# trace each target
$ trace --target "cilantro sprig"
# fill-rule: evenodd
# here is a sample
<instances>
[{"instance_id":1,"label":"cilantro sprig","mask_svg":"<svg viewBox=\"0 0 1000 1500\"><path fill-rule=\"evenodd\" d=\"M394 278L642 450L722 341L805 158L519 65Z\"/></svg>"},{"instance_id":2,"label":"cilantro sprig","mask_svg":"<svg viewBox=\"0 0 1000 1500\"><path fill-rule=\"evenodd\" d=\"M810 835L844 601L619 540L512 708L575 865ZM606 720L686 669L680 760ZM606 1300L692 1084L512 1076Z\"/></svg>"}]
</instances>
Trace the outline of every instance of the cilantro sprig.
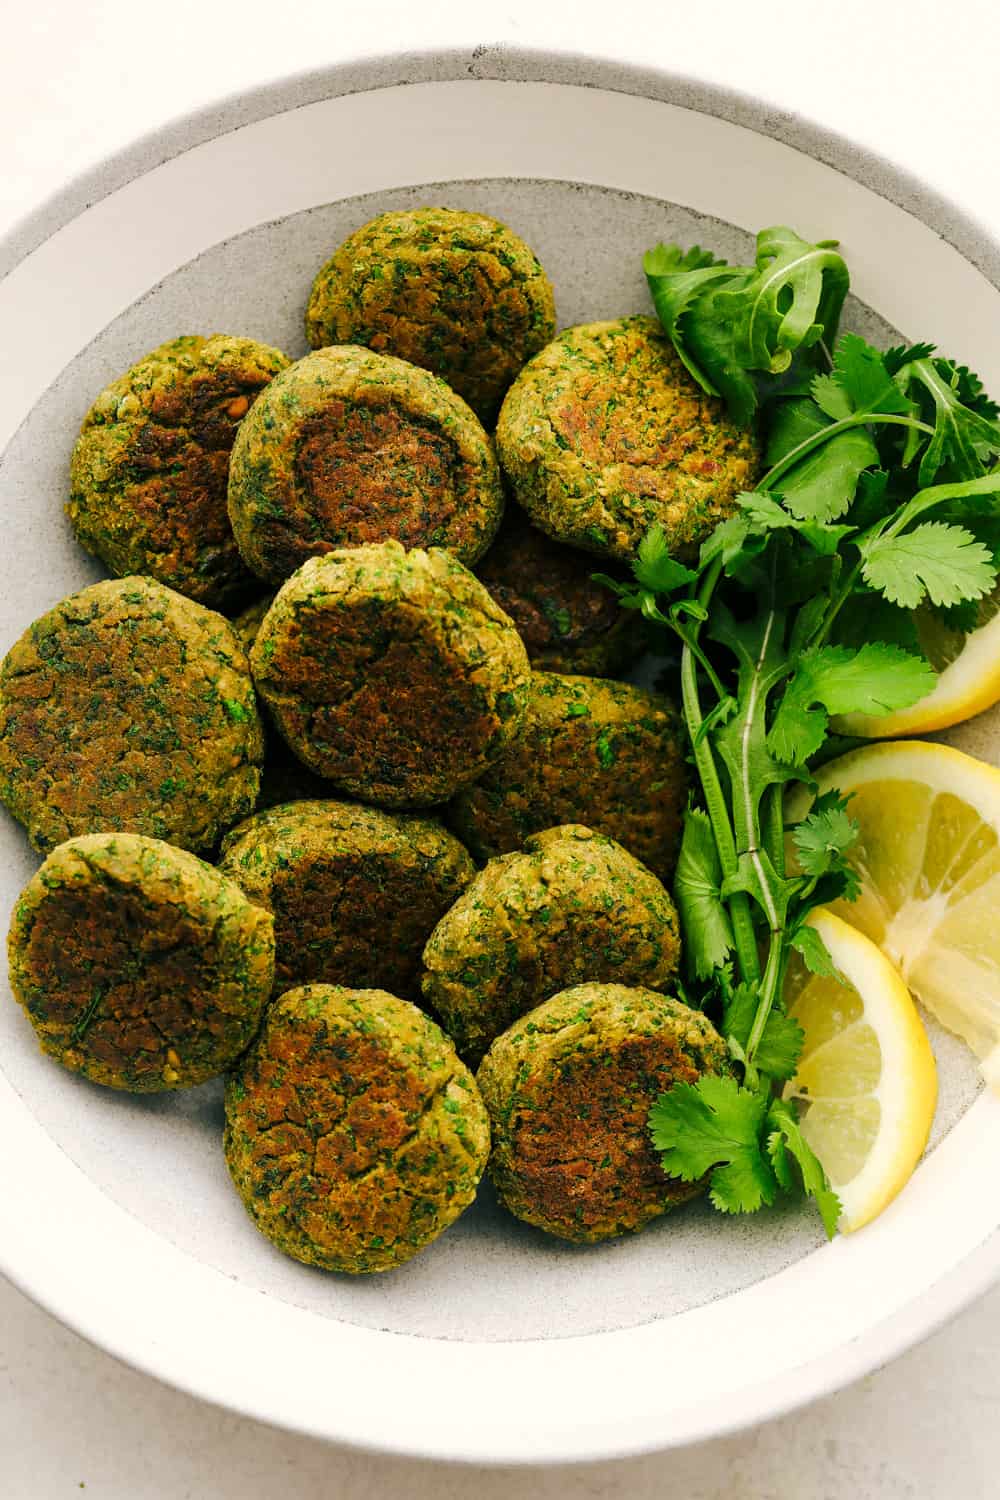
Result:
<instances>
[{"instance_id":1,"label":"cilantro sprig","mask_svg":"<svg viewBox=\"0 0 1000 1500\"><path fill-rule=\"evenodd\" d=\"M733 1074L675 1086L650 1111L650 1131L666 1172L690 1182L708 1176L710 1200L724 1212L752 1212L794 1189L814 1197L828 1234L835 1228L840 1206L800 1129L797 1103L779 1097L780 1084L794 1076L803 1037L780 998L793 952L816 974L838 975L809 915L820 905L859 894L850 852L858 831L847 802L834 792L815 799L807 816L789 831L783 816L784 789L832 751L831 719L848 713L880 714L910 706L932 690L936 674L920 650L911 612L920 606L966 622L996 585L1000 551L1000 424L997 409L974 374L923 344L881 352L853 333L836 334L850 278L833 240L810 244L786 227L761 232L754 266L733 268L703 250L660 245L643 262L657 314L687 369L706 391L724 397L734 421L762 423L768 471L703 546L697 562L678 561L658 526L645 535L627 583L604 579L622 602L680 639L682 705L698 787L686 817L674 888L684 939L687 996L714 1014L733 1057ZM789 833L794 869L785 863Z\"/></svg>"}]
</instances>

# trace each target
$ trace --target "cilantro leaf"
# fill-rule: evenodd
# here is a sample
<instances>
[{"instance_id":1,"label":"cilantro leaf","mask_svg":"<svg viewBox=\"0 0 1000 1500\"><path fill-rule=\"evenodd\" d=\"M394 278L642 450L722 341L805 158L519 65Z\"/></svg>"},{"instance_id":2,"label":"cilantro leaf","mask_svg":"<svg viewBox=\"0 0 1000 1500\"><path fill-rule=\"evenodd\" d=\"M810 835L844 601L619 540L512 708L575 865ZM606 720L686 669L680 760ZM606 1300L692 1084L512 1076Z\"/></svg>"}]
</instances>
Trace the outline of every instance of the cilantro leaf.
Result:
<instances>
[{"instance_id":1,"label":"cilantro leaf","mask_svg":"<svg viewBox=\"0 0 1000 1500\"><path fill-rule=\"evenodd\" d=\"M640 586L655 593L666 594L696 579L697 574L673 558L662 526L658 522L649 528L639 543L637 556L633 563L633 573Z\"/></svg>"},{"instance_id":2,"label":"cilantro leaf","mask_svg":"<svg viewBox=\"0 0 1000 1500\"><path fill-rule=\"evenodd\" d=\"M822 1166L802 1134L794 1102L776 1099L771 1102L766 1123L772 1127L767 1140L767 1149L775 1178L783 1189L790 1190L794 1182L790 1159L797 1163L806 1193L814 1198L819 1209L828 1238L834 1237L841 1210L841 1202L830 1185Z\"/></svg>"},{"instance_id":3,"label":"cilantro leaf","mask_svg":"<svg viewBox=\"0 0 1000 1500\"><path fill-rule=\"evenodd\" d=\"M839 645L810 648L800 655L796 669L787 685L768 736L768 748L780 760L801 766L820 747L828 729L829 715L852 713L879 714L910 706L931 691L937 676L926 660L885 643L870 642L855 651Z\"/></svg>"},{"instance_id":4,"label":"cilantro leaf","mask_svg":"<svg viewBox=\"0 0 1000 1500\"><path fill-rule=\"evenodd\" d=\"M833 978L841 977L820 934L812 927L803 925L794 930L790 937L790 944L799 953L810 972L815 975Z\"/></svg>"},{"instance_id":5,"label":"cilantro leaf","mask_svg":"<svg viewBox=\"0 0 1000 1500\"><path fill-rule=\"evenodd\" d=\"M859 826L847 813L847 801L837 792L831 791L817 798L807 816L792 831L792 838L801 868L808 874L816 877L826 874L841 857L852 847L859 833Z\"/></svg>"},{"instance_id":6,"label":"cilantro leaf","mask_svg":"<svg viewBox=\"0 0 1000 1500\"><path fill-rule=\"evenodd\" d=\"M820 377L812 384L813 397L825 412L836 419L856 413L881 413L904 414L911 410L911 404L894 380L881 353L857 334L845 333L838 342L834 355L834 367L831 375Z\"/></svg>"},{"instance_id":7,"label":"cilantro leaf","mask_svg":"<svg viewBox=\"0 0 1000 1500\"><path fill-rule=\"evenodd\" d=\"M681 846L674 881L674 893L683 932L685 959L689 970L696 978L707 979L725 962L733 948L732 932L728 913L720 895L721 867L708 814L698 808L687 808Z\"/></svg>"},{"instance_id":8,"label":"cilantro leaf","mask_svg":"<svg viewBox=\"0 0 1000 1500\"><path fill-rule=\"evenodd\" d=\"M827 522L841 517L848 511L855 495L860 477L865 470L876 467L880 461L877 447L866 428L859 426L835 435L792 467L776 484L787 507L801 520Z\"/></svg>"},{"instance_id":9,"label":"cilantro leaf","mask_svg":"<svg viewBox=\"0 0 1000 1500\"><path fill-rule=\"evenodd\" d=\"M650 1134L665 1173L687 1182L696 1181L711 1171L709 1195L715 1207L725 1212L752 1212L774 1201L778 1183L761 1139L768 1113L768 1096L742 1087L732 1077L706 1074L695 1084L679 1083L656 1100L649 1113Z\"/></svg>"},{"instance_id":10,"label":"cilantro leaf","mask_svg":"<svg viewBox=\"0 0 1000 1500\"><path fill-rule=\"evenodd\" d=\"M895 605L914 610L926 597L935 605L948 607L966 599L977 599L991 591L998 573L989 549L964 528L940 522L925 522L906 533L873 540L867 547L862 571L865 581Z\"/></svg>"},{"instance_id":11,"label":"cilantro leaf","mask_svg":"<svg viewBox=\"0 0 1000 1500\"><path fill-rule=\"evenodd\" d=\"M775 1004L769 1013L753 1061L758 1070L776 1080L784 1080L794 1075L804 1038L802 1030L798 1023ZM738 985L732 988L724 1003L722 1023L723 1036L734 1039L745 1055L759 1000L759 994L756 986Z\"/></svg>"}]
</instances>

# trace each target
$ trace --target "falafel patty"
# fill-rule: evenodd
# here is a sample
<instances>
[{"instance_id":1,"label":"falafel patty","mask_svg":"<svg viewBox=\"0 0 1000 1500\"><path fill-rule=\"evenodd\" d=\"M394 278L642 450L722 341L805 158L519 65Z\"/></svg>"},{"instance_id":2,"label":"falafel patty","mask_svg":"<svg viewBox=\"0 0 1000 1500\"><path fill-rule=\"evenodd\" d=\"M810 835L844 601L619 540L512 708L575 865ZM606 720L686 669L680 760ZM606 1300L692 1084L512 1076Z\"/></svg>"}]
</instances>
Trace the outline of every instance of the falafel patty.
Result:
<instances>
[{"instance_id":1,"label":"falafel patty","mask_svg":"<svg viewBox=\"0 0 1000 1500\"><path fill-rule=\"evenodd\" d=\"M527 839L524 851L495 858L480 872L434 929L424 951L423 996L442 1020L462 1056L475 1064L490 1045L514 1020L563 988L586 981L611 981L662 986L675 974L679 957L678 923L672 899L657 878L612 840L579 825L553 828Z\"/></svg>"},{"instance_id":2,"label":"falafel patty","mask_svg":"<svg viewBox=\"0 0 1000 1500\"><path fill-rule=\"evenodd\" d=\"M650 525L660 524L673 555L690 556L718 523L734 511L736 494L753 486L760 458L757 436L729 421L719 400L705 394L686 371L658 321L646 316L567 328L530 361L509 390L500 414L496 436L501 461L519 502L543 531L560 540L599 554L631 559Z\"/></svg>"},{"instance_id":3,"label":"falafel patty","mask_svg":"<svg viewBox=\"0 0 1000 1500\"><path fill-rule=\"evenodd\" d=\"M32 845L43 853L71 836L100 829L143 833L195 850L213 845L222 830L252 810L259 786L263 736L247 659L231 626L219 615L146 577L102 581L66 598L32 624L0 664L0 801L25 825Z\"/></svg>"},{"instance_id":4,"label":"falafel patty","mask_svg":"<svg viewBox=\"0 0 1000 1500\"><path fill-rule=\"evenodd\" d=\"M310 1265L351 1273L381 1272L402 1264L435 1239L473 1200L489 1151L489 1124L475 1081L440 1028L413 1005L381 991L314 985L288 991L269 1008L258 1040L231 1076L226 1091L225 1157L237 1191L258 1228L284 1253Z\"/></svg>"},{"instance_id":5,"label":"falafel patty","mask_svg":"<svg viewBox=\"0 0 1000 1500\"><path fill-rule=\"evenodd\" d=\"M243 560L262 578L278 584L307 560L343 546L395 539L408 546L442 546L470 564L484 554L495 534L503 511L503 494L493 446L471 409L439 377L396 358L349 344L321 349L289 367L270 387L241 426L231 457L228 498L229 514Z\"/></svg>"},{"instance_id":6,"label":"falafel patty","mask_svg":"<svg viewBox=\"0 0 1000 1500\"><path fill-rule=\"evenodd\" d=\"M594 678L533 672L522 734L477 782L459 792L447 808L446 821L479 860L520 848L530 834L564 823L581 823L614 839L665 881L673 875L687 794L685 740L680 719L670 700L627 683Z\"/></svg>"},{"instance_id":7,"label":"falafel patty","mask_svg":"<svg viewBox=\"0 0 1000 1500\"><path fill-rule=\"evenodd\" d=\"M84 421L71 461L71 491L66 510L78 540L116 575L145 574L210 607L224 609L252 593L257 583L240 558L227 513L227 485L230 450L239 424L264 387L290 363L282 352L249 339L219 335L180 337L163 344L107 387L98 397Z\"/></svg>"},{"instance_id":8,"label":"falafel patty","mask_svg":"<svg viewBox=\"0 0 1000 1500\"><path fill-rule=\"evenodd\" d=\"M635 612L622 609L612 591L593 579L594 560L582 552L560 545L529 523L527 517L515 507L509 507L497 539L475 571L499 605L511 617L522 638L534 669L611 678L630 666L645 647L642 622Z\"/></svg>"},{"instance_id":9,"label":"falafel patty","mask_svg":"<svg viewBox=\"0 0 1000 1500\"><path fill-rule=\"evenodd\" d=\"M250 652L255 681L287 742L305 764L352 796L389 807L424 806L443 801L497 760L520 729L527 695L528 659L513 625L474 576L446 551L405 551L397 542L340 550L309 561L281 588Z\"/></svg>"},{"instance_id":10,"label":"falafel patty","mask_svg":"<svg viewBox=\"0 0 1000 1500\"><path fill-rule=\"evenodd\" d=\"M276 947L275 986L277 992L308 983L348 984L357 989L384 989L405 998L418 999L421 953L431 930L476 873L465 848L435 821L330 800L293 802L255 815L232 831L223 842L219 869L241 886L248 898L274 914Z\"/></svg>"},{"instance_id":11,"label":"falafel patty","mask_svg":"<svg viewBox=\"0 0 1000 1500\"><path fill-rule=\"evenodd\" d=\"M476 1076L489 1113L494 1141L489 1170L500 1200L515 1216L565 1240L589 1244L642 1229L648 1222L700 1193L702 1186L665 1176L648 1135L647 1112L657 1097L678 1082L694 1083L703 1073L727 1071L727 1046L706 1017L674 999L648 989L588 982L563 991L524 1016L495 1041Z\"/></svg>"},{"instance_id":12,"label":"falafel patty","mask_svg":"<svg viewBox=\"0 0 1000 1500\"><path fill-rule=\"evenodd\" d=\"M506 389L526 360L551 339L556 327L552 287L531 249L505 225L485 215L443 207L384 212L354 232L322 267L314 282L306 316L306 335L312 348L351 342L397 356L431 370L447 381L488 425L494 421Z\"/></svg>"},{"instance_id":13,"label":"falafel patty","mask_svg":"<svg viewBox=\"0 0 1000 1500\"><path fill-rule=\"evenodd\" d=\"M274 961L273 918L248 900L238 885L192 855L160 841L133 834L98 833L69 840L54 849L20 895L13 913L8 942L11 986L36 1032L43 1051L72 1071L102 1085L137 1093L188 1088L224 1071L252 1040L272 984Z\"/></svg>"}]
</instances>

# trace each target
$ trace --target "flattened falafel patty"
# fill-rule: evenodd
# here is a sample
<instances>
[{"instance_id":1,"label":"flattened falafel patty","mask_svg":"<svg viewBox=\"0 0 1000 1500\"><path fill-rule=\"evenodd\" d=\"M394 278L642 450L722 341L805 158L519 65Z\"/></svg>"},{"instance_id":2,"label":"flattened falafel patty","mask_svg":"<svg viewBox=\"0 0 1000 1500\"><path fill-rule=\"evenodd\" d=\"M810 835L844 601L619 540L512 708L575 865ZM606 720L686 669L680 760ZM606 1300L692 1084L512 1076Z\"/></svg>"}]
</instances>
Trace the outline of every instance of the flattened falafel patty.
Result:
<instances>
[{"instance_id":1,"label":"flattened falafel patty","mask_svg":"<svg viewBox=\"0 0 1000 1500\"><path fill-rule=\"evenodd\" d=\"M448 382L487 423L493 423L507 387L527 359L551 339L556 329L552 288L534 253L514 232L493 218L460 210L427 208L383 213L351 234L321 269L314 282L306 316L306 334L312 348L341 343L362 344L432 370Z\"/></svg>"},{"instance_id":2,"label":"flattened falafel patty","mask_svg":"<svg viewBox=\"0 0 1000 1500\"><path fill-rule=\"evenodd\" d=\"M529 835L562 823L581 823L616 840L664 881L673 874L687 794L684 736L678 714L668 699L626 683L594 678L533 672L522 734L477 782L459 792L446 811L447 822L479 860L520 848Z\"/></svg>"},{"instance_id":3,"label":"flattened falafel patty","mask_svg":"<svg viewBox=\"0 0 1000 1500\"><path fill-rule=\"evenodd\" d=\"M308 561L280 591L262 625L250 656L255 680L284 737L303 762L350 795L390 807L423 806L443 801L493 763L521 728L529 673L524 647L511 622L471 573L445 551L405 551L397 542L388 543L342 550Z\"/></svg>"},{"instance_id":4,"label":"flattened falafel patty","mask_svg":"<svg viewBox=\"0 0 1000 1500\"><path fill-rule=\"evenodd\" d=\"M238 883L250 899L274 914L276 947L275 985L277 992L311 982L346 984L358 989L384 989L405 998L418 999L421 953L431 930L476 873L465 848L433 820L329 800L292 802L255 815L231 832L223 842L219 869Z\"/></svg>"},{"instance_id":5,"label":"flattened falafel patty","mask_svg":"<svg viewBox=\"0 0 1000 1500\"><path fill-rule=\"evenodd\" d=\"M538 526L555 538L596 553L631 559L648 528L658 522L674 555L690 556L720 521L733 512L737 493L752 487L760 462L757 436L727 419L721 402L703 393L686 370L655 318L631 317L567 328L530 361L510 389L500 414L496 435L501 461L518 500Z\"/></svg>"},{"instance_id":6,"label":"flattened falafel patty","mask_svg":"<svg viewBox=\"0 0 1000 1500\"><path fill-rule=\"evenodd\" d=\"M496 858L482 870L436 926L424 951L423 995L442 1020L462 1056L474 1063L515 1019L565 987L588 980L663 985L675 974L679 957L678 923L672 900L661 883L618 844L581 826L557 827L528 839L524 851Z\"/></svg>"},{"instance_id":7,"label":"flattened falafel patty","mask_svg":"<svg viewBox=\"0 0 1000 1500\"><path fill-rule=\"evenodd\" d=\"M623 610L611 590L593 580L594 562L588 555L553 541L530 523L518 509L509 507L500 533L484 559L475 569L477 575L517 627L535 670L612 677L625 670L642 653L644 642L642 624L635 612Z\"/></svg>"},{"instance_id":8,"label":"flattened falafel patty","mask_svg":"<svg viewBox=\"0 0 1000 1500\"><path fill-rule=\"evenodd\" d=\"M258 1040L230 1078L226 1093L225 1156L234 1184L256 1226L283 1252L307 1264L350 1273L378 1272L401 1265L436 1238L473 1200L489 1151L489 1121L474 1081L441 1029L413 1005L383 992L312 985L287 992L269 1008Z\"/></svg>"},{"instance_id":9,"label":"flattened falafel patty","mask_svg":"<svg viewBox=\"0 0 1000 1500\"><path fill-rule=\"evenodd\" d=\"M239 555L226 508L230 450L240 422L266 385L290 363L280 351L249 339L218 335L181 337L160 346L102 391L85 419L71 461L71 491L66 510L78 539L117 575L146 574L193 599L222 610L252 593L257 583Z\"/></svg>"},{"instance_id":10,"label":"flattened falafel patty","mask_svg":"<svg viewBox=\"0 0 1000 1500\"><path fill-rule=\"evenodd\" d=\"M149 1092L191 1087L224 1071L252 1040L272 984L274 961L273 923L270 915L250 902L237 885L193 855L141 835L100 833L69 840L54 850L25 888L14 909L8 943L12 989L34 1027L43 1051L92 1081L121 1090Z\"/></svg>"},{"instance_id":11,"label":"flattened falafel patty","mask_svg":"<svg viewBox=\"0 0 1000 1500\"><path fill-rule=\"evenodd\" d=\"M73 835L109 829L142 833L195 850L213 845L221 831L253 809L259 785L263 737L247 660L229 623L223 617L145 577L103 581L71 595L33 623L0 663L0 801L26 826L32 845L43 853Z\"/></svg>"},{"instance_id":12,"label":"flattened falafel patty","mask_svg":"<svg viewBox=\"0 0 1000 1500\"><path fill-rule=\"evenodd\" d=\"M269 388L240 429L231 458L228 498L230 519L243 559L260 577L279 584L307 560L342 547L393 539L411 547L442 546L464 562L474 563L488 548L502 517L503 499L498 467L490 440L469 407L437 376L396 358L351 345L321 349L288 368Z\"/></svg>"},{"instance_id":13,"label":"flattened falafel patty","mask_svg":"<svg viewBox=\"0 0 1000 1500\"><path fill-rule=\"evenodd\" d=\"M501 1201L517 1217L569 1242L592 1243L634 1231L703 1190L700 1183L684 1183L664 1175L648 1135L647 1112L657 1097L678 1082L694 1083L702 1074L727 1071L727 1047L706 1017L676 1000L648 989L588 982L563 991L524 1016L496 1040L480 1066L477 1079L490 1116L494 1142L489 1171Z\"/></svg>"}]
</instances>

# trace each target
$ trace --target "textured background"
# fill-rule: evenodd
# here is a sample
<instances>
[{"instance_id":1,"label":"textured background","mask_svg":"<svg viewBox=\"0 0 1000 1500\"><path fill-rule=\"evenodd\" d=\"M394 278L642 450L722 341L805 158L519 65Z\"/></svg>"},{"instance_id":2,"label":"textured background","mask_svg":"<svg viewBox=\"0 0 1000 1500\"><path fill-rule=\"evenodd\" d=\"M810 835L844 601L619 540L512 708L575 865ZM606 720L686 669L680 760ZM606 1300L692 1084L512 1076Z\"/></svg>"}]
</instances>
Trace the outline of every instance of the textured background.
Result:
<instances>
[{"instance_id":1,"label":"textured background","mask_svg":"<svg viewBox=\"0 0 1000 1500\"><path fill-rule=\"evenodd\" d=\"M921 0L841 0L835 12L774 0L766 9L726 0L703 4L619 0L615 6L526 0L484 8L448 0L368 0L357 8L314 0L279 7L259 0L173 0L169 9L101 0L39 0L31 7L7 8L0 76L0 234L77 172L175 116L265 79L388 48L502 42L606 53L708 77L765 97L777 112L801 112L898 160L1000 230L994 75L1000 24L990 0L967 0L949 9ZM85 1345L0 1281L0 1492L5 1500L51 1500L83 1492L106 1500L254 1500L397 1496L402 1500L446 1500L474 1493L486 1500L526 1495L546 1500L588 1497L786 1500L986 1499L995 1495L992 1422L1000 1389L1000 1291L890 1368L803 1412L745 1435L664 1457L574 1470L473 1471L374 1459L295 1439L196 1403L126 1369Z\"/></svg>"}]
</instances>

